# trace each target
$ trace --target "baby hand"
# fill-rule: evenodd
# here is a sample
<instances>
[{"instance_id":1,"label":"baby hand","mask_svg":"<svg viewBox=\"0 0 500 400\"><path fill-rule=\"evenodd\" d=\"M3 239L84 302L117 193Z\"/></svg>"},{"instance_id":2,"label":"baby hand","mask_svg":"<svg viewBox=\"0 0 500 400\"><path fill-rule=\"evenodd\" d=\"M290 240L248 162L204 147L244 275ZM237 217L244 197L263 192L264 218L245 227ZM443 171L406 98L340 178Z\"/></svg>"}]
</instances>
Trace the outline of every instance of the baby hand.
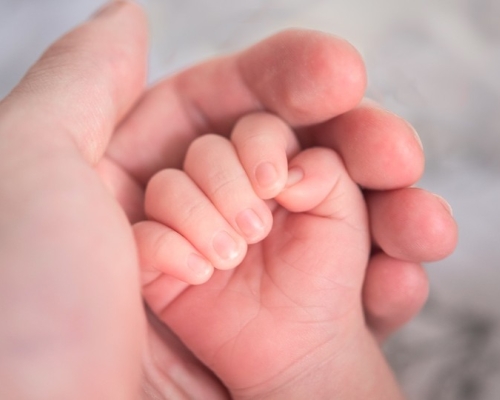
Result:
<instances>
[{"instance_id":1,"label":"baby hand","mask_svg":"<svg viewBox=\"0 0 500 400\"><path fill-rule=\"evenodd\" d=\"M330 149L312 148L301 152L297 140L289 128L276 117L266 114L253 114L242 119L235 127L230 140L214 135L205 135L194 141L188 151L183 171L168 169L159 173L151 180L146 193L146 212L150 219L135 226L143 274L143 295L149 306L162 322L169 326L195 355L215 372L235 397L243 397L269 393L315 369L318 379L307 380L302 389L311 391L310 384L342 386L342 376L367 373L371 378L388 373L378 348L365 325L361 297L361 289L370 250L370 240L364 199L357 185L350 179L339 156ZM349 390L343 385L348 397L355 391L366 398L358 384ZM347 371L345 360L350 360L355 371Z\"/></svg>"}]
</instances>

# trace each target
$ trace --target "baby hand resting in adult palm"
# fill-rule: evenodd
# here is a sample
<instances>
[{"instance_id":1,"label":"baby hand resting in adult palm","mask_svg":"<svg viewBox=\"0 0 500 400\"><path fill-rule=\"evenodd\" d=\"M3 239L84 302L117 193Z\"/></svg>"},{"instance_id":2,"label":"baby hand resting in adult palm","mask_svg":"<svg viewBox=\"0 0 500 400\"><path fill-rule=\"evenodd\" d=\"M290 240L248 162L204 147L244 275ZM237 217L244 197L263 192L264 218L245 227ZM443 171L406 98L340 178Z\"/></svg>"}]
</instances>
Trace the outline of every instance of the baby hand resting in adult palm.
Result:
<instances>
[{"instance_id":1,"label":"baby hand resting in adult palm","mask_svg":"<svg viewBox=\"0 0 500 400\"><path fill-rule=\"evenodd\" d=\"M346 171L340 157L333 150L317 147L302 151L294 133L278 118L270 114L258 113L243 117L234 128L230 139L215 135L203 135L191 144L184 163L184 170L166 169L154 176L147 187L145 207L149 220L137 224L134 228L139 250L142 272L143 295L149 307L161 321L171 328L191 351L217 374L234 398L304 398L313 394L315 398L367 399L398 399L400 394L378 346L365 324L362 305L362 287L371 247L367 213L362 193Z\"/></svg>"}]
</instances>

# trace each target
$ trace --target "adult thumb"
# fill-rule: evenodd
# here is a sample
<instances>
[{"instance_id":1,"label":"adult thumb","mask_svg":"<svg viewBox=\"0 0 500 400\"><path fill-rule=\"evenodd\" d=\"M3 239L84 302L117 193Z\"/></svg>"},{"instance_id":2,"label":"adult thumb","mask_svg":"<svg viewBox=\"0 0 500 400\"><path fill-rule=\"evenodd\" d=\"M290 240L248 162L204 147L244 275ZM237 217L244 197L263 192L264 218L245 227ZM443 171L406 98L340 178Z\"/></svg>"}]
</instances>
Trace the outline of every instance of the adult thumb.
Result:
<instances>
[{"instance_id":1,"label":"adult thumb","mask_svg":"<svg viewBox=\"0 0 500 400\"><path fill-rule=\"evenodd\" d=\"M145 83L147 60L147 28L146 19L140 8L132 2L124 1L113 1L96 13L91 19L65 35L51 46L28 72L24 78L0 104L0 131L7 132L24 133L30 141L40 139L52 142L56 134L70 135L87 161L96 164L104 152L115 126L134 104L142 92Z\"/></svg>"}]
</instances>

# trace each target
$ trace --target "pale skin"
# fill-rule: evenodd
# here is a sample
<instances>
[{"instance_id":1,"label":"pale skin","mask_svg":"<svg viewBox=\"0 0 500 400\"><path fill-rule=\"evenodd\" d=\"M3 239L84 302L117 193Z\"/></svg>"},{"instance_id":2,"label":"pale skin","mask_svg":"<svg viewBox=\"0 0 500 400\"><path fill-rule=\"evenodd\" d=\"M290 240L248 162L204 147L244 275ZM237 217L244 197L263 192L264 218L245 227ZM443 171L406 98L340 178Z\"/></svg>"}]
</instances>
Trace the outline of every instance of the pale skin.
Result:
<instances>
[{"instance_id":1,"label":"pale skin","mask_svg":"<svg viewBox=\"0 0 500 400\"><path fill-rule=\"evenodd\" d=\"M407 187L417 181L423 169L422 149L407 122L362 99L366 79L362 61L352 47L342 40L313 31L286 31L240 53L204 63L165 80L145 91L147 31L145 18L137 5L119 1L54 44L6 99L0 103L0 307L0 398L45 399L228 398L227 388L164 327L152 312L144 313L137 253L131 222L144 221L144 188L153 175L166 167L179 167L189 145L200 133L215 132L228 136L238 119L254 111L269 110L299 130L303 147L322 145L336 150L352 180L363 187L371 228L372 251L363 281L362 302L367 327L379 341L410 319L419 310L427 295L427 280L419 263L439 259L451 253L456 242L456 224L441 200L426 191ZM381 356L368 335L357 341L366 345L365 357L374 351L373 361ZM330 379L326 363L315 368L315 382ZM360 387L355 375L344 378L343 386Z\"/></svg>"}]
</instances>

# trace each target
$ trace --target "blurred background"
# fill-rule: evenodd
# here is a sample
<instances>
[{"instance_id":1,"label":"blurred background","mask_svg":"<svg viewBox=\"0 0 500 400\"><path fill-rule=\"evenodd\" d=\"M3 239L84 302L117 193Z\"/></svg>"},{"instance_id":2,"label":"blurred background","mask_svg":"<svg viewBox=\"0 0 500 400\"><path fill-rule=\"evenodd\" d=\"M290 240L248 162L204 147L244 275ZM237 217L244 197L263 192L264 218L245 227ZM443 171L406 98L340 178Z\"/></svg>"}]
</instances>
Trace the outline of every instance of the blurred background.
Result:
<instances>
[{"instance_id":1,"label":"blurred background","mask_svg":"<svg viewBox=\"0 0 500 400\"><path fill-rule=\"evenodd\" d=\"M150 17L152 40L150 71L151 82L207 57L240 49L283 28L304 27L327 31L346 38L357 47L365 58L369 77L368 95L386 107L409 120L420 134L427 154L427 169L420 185L449 199L460 227L460 240L456 253L447 260L427 266L431 284L430 300L420 316L386 344L386 351L404 388L412 400L496 400L500 399L500 179L500 0L248 0L241 2L226 0L140 0ZM86 18L105 2L98 0L0 0L0 98L5 96L49 44L63 33Z\"/></svg>"}]
</instances>

